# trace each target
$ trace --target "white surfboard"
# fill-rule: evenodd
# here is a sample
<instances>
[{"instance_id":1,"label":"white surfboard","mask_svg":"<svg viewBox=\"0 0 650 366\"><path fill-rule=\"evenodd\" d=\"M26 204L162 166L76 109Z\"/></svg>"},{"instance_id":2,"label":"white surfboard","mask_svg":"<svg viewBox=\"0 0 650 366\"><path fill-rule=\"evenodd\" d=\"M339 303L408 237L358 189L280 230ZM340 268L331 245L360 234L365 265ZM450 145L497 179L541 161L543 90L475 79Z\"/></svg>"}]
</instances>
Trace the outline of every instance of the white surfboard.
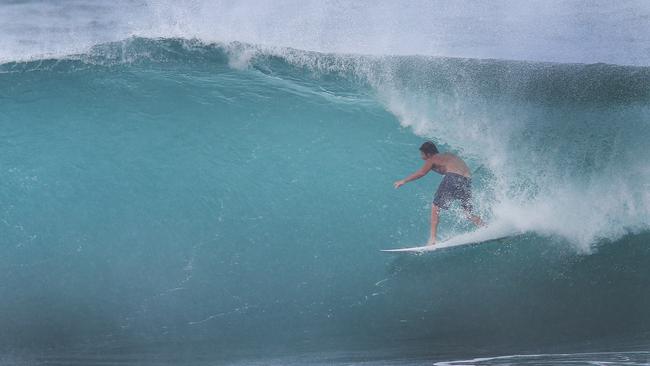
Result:
<instances>
[{"instance_id":1,"label":"white surfboard","mask_svg":"<svg viewBox=\"0 0 650 366\"><path fill-rule=\"evenodd\" d=\"M489 242L508 238L522 233L518 232L515 232L499 230L494 228L485 227L475 231L459 235L443 241L439 242L432 246L421 246L404 248L388 249L381 249L382 252L407 252L417 253L428 252L446 248Z\"/></svg>"}]
</instances>

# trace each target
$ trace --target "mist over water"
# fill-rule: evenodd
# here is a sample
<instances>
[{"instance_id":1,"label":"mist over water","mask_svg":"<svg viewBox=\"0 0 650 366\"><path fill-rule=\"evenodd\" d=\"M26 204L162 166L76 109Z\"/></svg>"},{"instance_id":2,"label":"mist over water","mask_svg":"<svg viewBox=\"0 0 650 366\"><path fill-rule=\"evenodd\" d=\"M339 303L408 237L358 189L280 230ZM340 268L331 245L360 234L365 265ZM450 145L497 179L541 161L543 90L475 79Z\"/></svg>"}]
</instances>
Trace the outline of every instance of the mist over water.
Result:
<instances>
[{"instance_id":1,"label":"mist over water","mask_svg":"<svg viewBox=\"0 0 650 366\"><path fill-rule=\"evenodd\" d=\"M404 3L381 1L348 3L339 1L188 1L184 2L127 0L99 3L80 0L56 1L25 0L8 2L0 6L0 30L4 35L0 41L0 60L26 59L48 55L58 56L86 51L95 44L111 41L118 41L131 36L197 39L207 42L227 42L234 41L325 52L342 53L420 55L588 63L604 63L646 66L650 64L650 5L644 1L575 1L557 0L541 2L501 1L411 1Z\"/></svg>"},{"instance_id":2,"label":"mist over water","mask_svg":"<svg viewBox=\"0 0 650 366\"><path fill-rule=\"evenodd\" d=\"M132 363L150 360L150 354L211 354L207 359L284 364L353 363L362 360L414 364L538 350L559 351L541 358L553 364L562 350L585 362L607 361L625 354L582 356L578 352L643 348L650 326L648 226L650 222L649 116L648 7L645 2L604 3L555 1L552 7L514 2L393 3L285 2L131 2L112 3L16 1L0 5L0 84L0 299L0 348L7 351L57 349L49 356L64 362L103 362L86 354L133 354ZM420 244L428 235L429 206L440 177L432 175L394 191L391 183L421 167L417 148L427 138L464 158L473 172L474 204L491 225L512 238L420 256L388 256L377 249ZM441 218L442 238L473 230L454 207ZM629 356L642 361L646 352ZM475 361L499 362L509 357Z\"/></svg>"}]
</instances>

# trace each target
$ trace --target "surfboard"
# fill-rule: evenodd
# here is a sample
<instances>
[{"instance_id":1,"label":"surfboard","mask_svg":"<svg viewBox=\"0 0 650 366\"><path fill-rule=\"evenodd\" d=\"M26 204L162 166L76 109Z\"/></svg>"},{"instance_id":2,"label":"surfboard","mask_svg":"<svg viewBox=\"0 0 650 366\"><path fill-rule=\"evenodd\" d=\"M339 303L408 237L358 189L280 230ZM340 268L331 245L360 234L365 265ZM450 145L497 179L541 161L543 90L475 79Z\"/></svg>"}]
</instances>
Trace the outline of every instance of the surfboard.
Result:
<instances>
[{"instance_id":1,"label":"surfboard","mask_svg":"<svg viewBox=\"0 0 650 366\"><path fill-rule=\"evenodd\" d=\"M475 244L479 244L506 239L521 234L518 232L504 232L500 230L490 230L490 228L483 228L473 232L462 234L437 243L432 246L420 246L403 248L389 249L381 249L382 252L405 253L418 253L429 252L447 248L470 245Z\"/></svg>"}]
</instances>

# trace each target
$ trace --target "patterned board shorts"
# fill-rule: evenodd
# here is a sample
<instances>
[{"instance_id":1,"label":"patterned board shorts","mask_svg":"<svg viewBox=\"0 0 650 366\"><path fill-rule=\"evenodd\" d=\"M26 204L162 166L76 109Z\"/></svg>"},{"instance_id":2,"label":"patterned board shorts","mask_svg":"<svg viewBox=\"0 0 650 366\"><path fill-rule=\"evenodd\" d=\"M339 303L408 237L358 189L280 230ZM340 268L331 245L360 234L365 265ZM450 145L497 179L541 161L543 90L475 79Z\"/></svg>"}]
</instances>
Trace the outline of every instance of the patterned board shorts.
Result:
<instances>
[{"instance_id":1,"label":"patterned board shorts","mask_svg":"<svg viewBox=\"0 0 650 366\"><path fill-rule=\"evenodd\" d=\"M440 184L434 198L433 203L441 209L447 209L454 200L459 200L462 208L467 211L472 211L471 196L471 179L461 175L453 173L447 173Z\"/></svg>"}]
</instances>

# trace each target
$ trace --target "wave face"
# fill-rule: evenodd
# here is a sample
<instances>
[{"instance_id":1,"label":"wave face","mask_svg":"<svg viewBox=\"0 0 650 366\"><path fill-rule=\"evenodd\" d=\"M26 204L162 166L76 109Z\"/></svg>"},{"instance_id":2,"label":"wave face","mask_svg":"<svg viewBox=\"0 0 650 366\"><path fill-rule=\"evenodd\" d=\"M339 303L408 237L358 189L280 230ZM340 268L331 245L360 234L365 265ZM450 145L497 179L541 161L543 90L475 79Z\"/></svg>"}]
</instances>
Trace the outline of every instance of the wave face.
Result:
<instances>
[{"instance_id":1,"label":"wave face","mask_svg":"<svg viewBox=\"0 0 650 366\"><path fill-rule=\"evenodd\" d=\"M554 340L584 340L599 334L614 336L650 332L649 270L650 172L648 165L650 69L646 67L544 63L410 56L346 56L234 43L209 45L190 40L133 38L123 42L103 44L77 56L0 64L0 182L0 272L0 347L68 346L82 343L135 346L146 344L209 344L231 349L278 343L309 347L353 348L363 344L388 345L445 340L481 345L503 342L518 345ZM390 256L377 250L420 243L427 237L429 204L440 178L430 176L395 191L391 184L421 166L417 149L425 137L462 156L475 172L476 207L489 221L507 231L525 233L502 241L422 256ZM471 229L454 209L443 217L440 232L446 237Z\"/></svg>"}]
</instances>

